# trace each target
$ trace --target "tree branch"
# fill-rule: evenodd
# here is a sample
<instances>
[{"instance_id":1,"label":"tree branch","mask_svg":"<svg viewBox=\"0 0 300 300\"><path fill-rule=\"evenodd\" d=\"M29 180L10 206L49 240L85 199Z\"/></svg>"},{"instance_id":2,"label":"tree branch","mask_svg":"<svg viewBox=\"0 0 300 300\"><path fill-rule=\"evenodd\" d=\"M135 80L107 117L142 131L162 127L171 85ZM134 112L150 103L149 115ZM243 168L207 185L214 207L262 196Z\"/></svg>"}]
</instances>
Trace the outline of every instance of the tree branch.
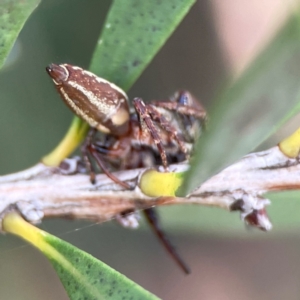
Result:
<instances>
[{"instance_id":1,"label":"tree branch","mask_svg":"<svg viewBox=\"0 0 300 300\"><path fill-rule=\"evenodd\" d=\"M152 184L148 178L146 183L145 175L150 169L140 169L117 172L113 174L134 186L134 190L127 190L111 181L106 175L102 174L97 175L95 185L91 184L88 175L81 173L79 158L66 159L60 167L48 167L40 163L31 168L21 172L0 177L0 216L1 220L9 211L17 211L27 220L34 223L38 222L47 217L64 217L78 219L86 219L98 221L104 221L120 217L124 213L161 205L182 204L197 204L221 207L231 211L236 210L240 211L242 217L246 222L263 230L270 230L272 226L266 214L265 206L271 203L268 199L263 198L263 194L270 191L277 191L300 188L300 174L299 155L295 158L288 158L277 146L268 150L247 155L239 161L225 169L205 182L185 198L176 197L171 194L166 196L156 197L147 195L143 186ZM170 171L180 174L188 169L188 164L170 165Z\"/></svg>"}]
</instances>

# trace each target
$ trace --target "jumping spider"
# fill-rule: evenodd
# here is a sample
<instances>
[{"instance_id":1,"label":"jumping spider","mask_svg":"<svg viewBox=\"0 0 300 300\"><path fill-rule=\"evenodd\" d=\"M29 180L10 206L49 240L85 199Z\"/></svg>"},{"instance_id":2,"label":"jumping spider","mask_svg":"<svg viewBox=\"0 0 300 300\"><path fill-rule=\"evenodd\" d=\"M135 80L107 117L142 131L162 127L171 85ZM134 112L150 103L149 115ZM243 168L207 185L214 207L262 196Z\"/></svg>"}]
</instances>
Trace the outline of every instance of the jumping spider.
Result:
<instances>
[{"instance_id":1,"label":"jumping spider","mask_svg":"<svg viewBox=\"0 0 300 300\"><path fill-rule=\"evenodd\" d=\"M140 98L133 99L133 109L130 110L126 93L120 88L108 81L78 67L67 64L51 64L46 68L63 100L72 111L90 125L91 129L82 148L83 156L91 175L91 182L95 181L95 172L91 160L91 156L97 164L109 178L127 189L132 188L128 183L122 181L112 174L106 165L122 170L161 165L168 171L168 164L180 162L188 158L191 152L193 144L198 136L206 118L206 111L192 95L186 91L177 92L172 98L164 101L153 101L147 104ZM160 228L154 208L149 208L144 211L147 220L168 251L184 271L188 274L188 268L177 254ZM98 130L103 136L100 140L95 137ZM123 217L127 217L125 211Z\"/></svg>"}]
</instances>

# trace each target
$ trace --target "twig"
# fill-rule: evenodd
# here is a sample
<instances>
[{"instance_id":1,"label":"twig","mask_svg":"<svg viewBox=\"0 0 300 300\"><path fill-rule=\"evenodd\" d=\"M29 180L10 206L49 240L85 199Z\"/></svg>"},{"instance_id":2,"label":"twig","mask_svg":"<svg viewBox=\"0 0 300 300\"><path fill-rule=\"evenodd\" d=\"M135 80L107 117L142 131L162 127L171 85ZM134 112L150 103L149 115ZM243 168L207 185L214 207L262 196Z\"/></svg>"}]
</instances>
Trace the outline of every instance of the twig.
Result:
<instances>
[{"instance_id":1,"label":"twig","mask_svg":"<svg viewBox=\"0 0 300 300\"><path fill-rule=\"evenodd\" d=\"M270 230L272 226L266 214L265 206L271 203L268 199L263 198L263 194L269 191L278 191L300 188L300 172L299 155L295 158L288 158L277 146L268 150L247 155L239 161L225 169L205 182L201 186L184 198L171 196L153 197L146 195L140 187L145 180L144 176L149 169L140 169L118 172L114 174L123 181L135 186L135 190L127 190L111 181L106 175L102 174L97 175L95 185L91 185L89 176L78 171L79 160L75 158L65 160L61 167L48 167L40 163L33 167L21 172L0 177L0 218L4 217L9 211L17 211L27 220L34 223L38 222L47 217L62 217L78 219L88 219L98 221L103 221L118 217L124 212L144 209L159 205L182 204L198 204L222 207L228 210L239 210L243 219L250 224L264 230ZM170 165L170 171L180 173L187 170L188 164Z\"/></svg>"}]
</instances>

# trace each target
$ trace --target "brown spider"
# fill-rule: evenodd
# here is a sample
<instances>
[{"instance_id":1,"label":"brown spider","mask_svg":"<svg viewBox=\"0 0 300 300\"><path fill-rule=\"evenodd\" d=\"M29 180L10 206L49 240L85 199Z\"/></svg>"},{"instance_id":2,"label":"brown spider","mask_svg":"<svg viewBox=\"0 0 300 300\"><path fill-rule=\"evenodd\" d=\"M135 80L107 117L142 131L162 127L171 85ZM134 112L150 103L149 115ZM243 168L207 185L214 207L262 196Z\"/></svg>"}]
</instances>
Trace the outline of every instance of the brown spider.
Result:
<instances>
[{"instance_id":1,"label":"brown spider","mask_svg":"<svg viewBox=\"0 0 300 300\"><path fill-rule=\"evenodd\" d=\"M85 120L92 127L82 148L83 157L91 175L91 182L95 181L95 172L90 157L94 158L97 164L109 178L127 189L131 189L130 185L114 176L107 167L107 163L112 167L122 170L160 165L167 171L170 163L180 162L188 158L195 140L199 134L206 117L206 111L190 93L186 91L177 92L171 99L164 101L155 101L145 104L141 98L135 98L133 102L134 110L130 112L127 95L124 91L112 83L78 67L66 64L57 65L52 64L46 68L62 98L69 108L78 116ZM154 208L149 208L144 211L149 223L166 248L185 273L189 273L189 269L177 254L161 229ZM95 138L97 131L103 132L101 140ZM124 212L120 218L126 218L129 212Z\"/></svg>"}]
</instances>

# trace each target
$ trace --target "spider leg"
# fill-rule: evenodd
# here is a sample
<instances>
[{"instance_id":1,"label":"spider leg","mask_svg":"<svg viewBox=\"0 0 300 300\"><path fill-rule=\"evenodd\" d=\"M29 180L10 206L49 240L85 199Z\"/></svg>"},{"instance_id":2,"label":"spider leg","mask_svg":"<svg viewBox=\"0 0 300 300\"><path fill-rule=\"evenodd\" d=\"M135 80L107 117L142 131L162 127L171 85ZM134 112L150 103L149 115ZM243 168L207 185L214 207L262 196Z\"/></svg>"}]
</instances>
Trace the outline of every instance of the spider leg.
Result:
<instances>
[{"instance_id":1,"label":"spider leg","mask_svg":"<svg viewBox=\"0 0 300 300\"><path fill-rule=\"evenodd\" d=\"M155 121L157 121L160 126L167 132L171 135L172 138L176 140L182 152L187 156L187 149L185 144L178 134L177 130L173 127L170 123L153 105L149 104L148 103L147 108L149 113Z\"/></svg>"},{"instance_id":2,"label":"spider leg","mask_svg":"<svg viewBox=\"0 0 300 300\"><path fill-rule=\"evenodd\" d=\"M122 181L112 174L108 169L105 164L103 160L103 157L99 154L101 146L97 145L96 147L93 143L93 140L97 132L96 128L91 128L81 148L82 156L87 169L90 174L90 180L92 184L95 184L96 180L95 175L95 170L91 162L91 157L94 158L98 165L101 169L111 180L127 189L132 189L131 185L127 183ZM104 148L102 148L106 151L105 152L109 150Z\"/></svg>"},{"instance_id":3,"label":"spider leg","mask_svg":"<svg viewBox=\"0 0 300 300\"><path fill-rule=\"evenodd\" d=\"M141 121L142 122L144 122L152 137L154 142L156 145L160 154L162 161L162 163L166 171L168 170L168 165L166 153L163 145L162 140L158 131L152 120L147 108L147 107L141 98L135 98L133 101L134 106L138 114Z\"/></svg>"},{"instance_id":4,"label":"spider leg","mask_svg":"<svg viewBox=\"0 0 300 300\"><path fill-rule=\"evenodd\" d=\"M156 110L154 106L150 104L146 104L139 98L135 98L133 101L135 107L140 117L146 124L153 138L155 143L156 143L162 158L164 168L165 167L164 162L163 155L166 156L165 150L164 150L161 139L157 130L152 120L152 119L159 123L162 128L170 134L172 138L176 140L182 152L187 156L187 149L183 141L178 134L177 130L173 127L167 119L157 110ZM163 153L161 152L160 147L163 149Z\"/></svg>"},{"instance_id":5,"label":"spider leg","mask_svg":"<svg viewBox=\"0 0 300 300\"><path fill-rule=\"evenodd\" d=\"M200 101L193 96L190 92L185 90L181 90L176 92L173 97L168 100L162 101L151 101L151 104L157 107L165 109L171 111L175 111L182 116L186 116L193 117L200 120L203 125L206 120L207 114L205 108L201 105Z\"/></svg>"},{"instance_id":6,"label":"spider leg","mask_svg":"<svg viewBox=\"0 0 300 300\"><path fill-rule=\"evenodd\" d=\"M197 99L189 92L185 90L181 90L176 92L169 100L164 100L160 101L156 100L150 102L148 105L150 105L156 110L164 116L170 114L171 117L179 127L181 134L183 134L185 142L193 144L197 138L198 138L202 131L206 129L207 114L205 109ZM166 114L163 112L166 111Z\"/></svg>"},{"instance_id":7,"label":"spider leg","mask_svg":"<svg viewBox=\"0 0 300 300\"><path fill-rule=\"evenodd\" d=\"M126 146L131 142L127 139L123 139L125 138L121 139L121 142L118 143L117 147L110 148L110 147L105 146L101 143L97 142L93 143L94 148L100 153L107 156L114 157L123 157L126 152Z\"/></svg>"},{"instance_id":8,"label":"spider leg","mask_svg":"<svg viewBox=\"0 0 300 300\"><path fill-rule=\"evenodd\" d=\"M153 231L161 242L168 253L170 254L172 258L182 270L185 274L190 274L190 269L176 251L175 247L172 245L166 235L161 228L157 212L154 208L149 208L143 211L146 218Z\"/></svg>"},{"instance_id":9,"label":"spider leg","mask_svg":"<svg viewBox=\"0 0 300 300\"><path fill-rule=\"evenodd\" d=\"M98 165L101 169L111 180L125 188L131 190L133 187L129 184L128 183L121 180L112 174L106 166L104 162L103 157L98 151L93 144L88 145L88 149L92 157L94 158Z\"/></svg>"},{"instance_id":10,"label":"spider leg","mask_svg":"<svg viewBox=\"0 0 300 300\"><path fill-rule=\"evenodd\" d=\"M190 116L192 116L198 119L205 119L207 114L205 110L197 108L183 104L177 102L169 101L151 101L150 105L151 104L157 107L163 108L168 110L175 111L180 114Z\"/></svg>"}]
</instances>

